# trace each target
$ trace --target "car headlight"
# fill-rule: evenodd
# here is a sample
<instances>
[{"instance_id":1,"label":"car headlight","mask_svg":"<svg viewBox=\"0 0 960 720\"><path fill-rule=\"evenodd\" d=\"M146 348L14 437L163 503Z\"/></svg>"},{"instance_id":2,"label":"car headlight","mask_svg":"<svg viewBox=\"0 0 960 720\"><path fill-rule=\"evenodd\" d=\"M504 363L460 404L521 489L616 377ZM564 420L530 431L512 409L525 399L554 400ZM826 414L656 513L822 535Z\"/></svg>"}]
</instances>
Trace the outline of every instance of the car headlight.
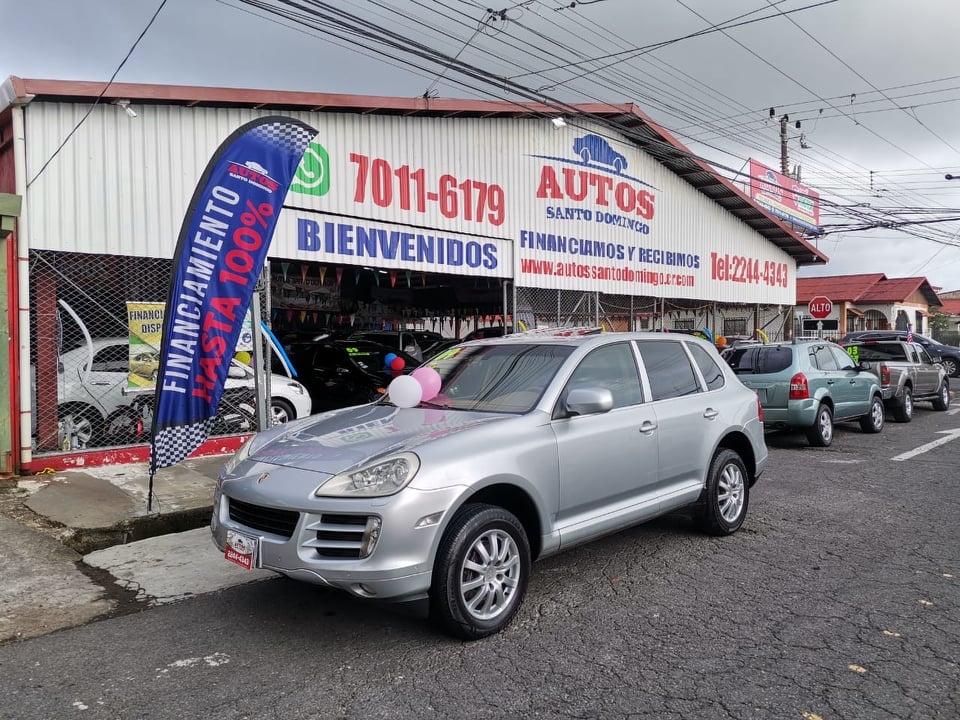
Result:
<instances>
[{"instance_id":1,"label":"car headlight","mask_svg":"<svg viewBox=\"0 0 960 720\"><path fill-rule=\"evenodd\" d=\"M366 466L336 475L319 487L315 492L316 497L360 497L365 498L387 496L399 492L413 479L420 467L419 457L412 453L402 453Z\"/></svg>"},{"instance_id":2,"label":"car headlight","mask_svg":"<svg viewBox=\"0 0 960 720\"><path fill-rule=\"evenodd\" d=\"M253 443L257 436L253 436L244 443L233 455L226 463L221 474L221 475L228 475L232 474L240 463L247 459L251 452Z\"/></svg>"}]
</instances>

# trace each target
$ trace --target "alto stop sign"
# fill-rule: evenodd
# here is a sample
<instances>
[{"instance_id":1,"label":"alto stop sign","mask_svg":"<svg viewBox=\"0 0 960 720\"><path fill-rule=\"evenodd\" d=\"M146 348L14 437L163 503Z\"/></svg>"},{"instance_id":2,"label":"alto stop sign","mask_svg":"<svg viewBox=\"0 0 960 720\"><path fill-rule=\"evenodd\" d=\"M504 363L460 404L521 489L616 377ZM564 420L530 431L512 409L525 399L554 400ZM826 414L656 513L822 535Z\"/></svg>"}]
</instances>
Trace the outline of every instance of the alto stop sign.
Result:
<instances>
[{"instance_id":1,"label":"alto stop sign","mask_svg":"<svg viewBox=\"0 0 960 720\"><path fill-rule=\"evenodd\" d=\"M808 309L811 316L816 319L821 320L827 318L831 313L833 309L833 305L831 300L825 296L816 296L808 302Z\"/></svg>"}]
</instances>

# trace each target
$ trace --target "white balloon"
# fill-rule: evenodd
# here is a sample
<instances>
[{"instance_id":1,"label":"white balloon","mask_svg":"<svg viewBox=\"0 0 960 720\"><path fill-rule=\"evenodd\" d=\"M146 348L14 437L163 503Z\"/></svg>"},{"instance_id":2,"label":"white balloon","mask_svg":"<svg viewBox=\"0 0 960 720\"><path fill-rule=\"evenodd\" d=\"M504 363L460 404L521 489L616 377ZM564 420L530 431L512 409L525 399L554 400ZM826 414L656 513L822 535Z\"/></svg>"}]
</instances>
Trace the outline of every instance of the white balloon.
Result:
<instances>
[{"instance_id":1,"label":"white balloon","mask_svg":"<svg viewBox=\"0 0 960 720\"><path fill-rule=\"evenodd\" d=\"M392 380L388 387L388 396L391 402L402 408L412 408L419 404L422 398L422 388L419 382L414 378L408 375L401 375Z\"/></svg>"}]
</instances>

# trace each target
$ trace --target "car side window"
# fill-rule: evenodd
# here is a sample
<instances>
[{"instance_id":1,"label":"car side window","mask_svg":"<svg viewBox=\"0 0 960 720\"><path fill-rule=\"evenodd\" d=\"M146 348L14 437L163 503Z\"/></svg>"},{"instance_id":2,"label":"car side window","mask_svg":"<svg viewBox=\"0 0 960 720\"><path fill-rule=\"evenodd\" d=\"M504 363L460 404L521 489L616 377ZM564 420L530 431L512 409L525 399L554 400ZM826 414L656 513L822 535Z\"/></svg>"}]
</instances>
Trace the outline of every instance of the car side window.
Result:
<instances>
[{"instance_id":1,"label":"car side window","mask_svg":"<svg viewBox=\"0 0 960 720\"><path fill-rule=\"evenodd\" d=\"M111 345L103 348L95 353L91 363L91 370L105 372L128 372L129 354L128 346L124 345Z\"/></svg>"},{"instance_id":2,"label":"car side window","mask_svg":"<svg viewBox=\"0 0 960 720\"><path fill-rule=\"evenodd\" d=\"M699 345L690 342L687 346L691 353L706 383L708 391L723 387L725 381L723 373L716 361L707 350Z\"/></svg>"},{"instance_id":3,"label":"car side window","mask_svg":"<svg viewBox=\"0 0 960 720\"><path fill-rule=\"evenodd\" d=\"M906 356L909 361L915 363L922 362L922 355L926 354L924 350L919 345L907 344L904 346L906 349Z\"/></svg>"},{"instance_id":4,"label":"car side window","mask_svg":"<svg viewBox=\"0 0 960 720\"><path fill-rule=\"evenodd\" d=\"M695 394L701 391L689 359L680 342L670 341L640 341L638 345L649 380L654 401Z\"/></svg>"},{"instance_id":5,"label":"car side window","mask_svg":"<svg viewBox=\"0 0 960 720\"><path fill-rule=\"evenodd\" d=\"M612 394L615 408L638 404L644 401L637 366L631 347L626 343L617 343L599 348L587 355L580 363L569 379L566 389L567 394L572 389L584 387L597 387L608 388Z\"/></svg>"},{"instance_id":6,"label":"car side window","mask_svg":"<svg viewBox=\"0 0 960 720\"><path fill-rule=\"evenodd\" d=\"M917 355L919 356L919 361L924 364L930 365L934 364L933 363L932 357L928 354L926 350L920 346L916 346Z\"/></svg>"},{"instance_id":7,"label":"car side window","mask_svg":"<svg viewBox=\"0 0 960 720\"><path fill-rule=\"evenodd\" d=\"M814 366L822 370L838 370L837 362L831 353L829 346L816 346L810 349L811 360Z\"/></svg>"},{"instance_id":8,"label":"car side window","mask_svg":"<svg viewBox=\"0 0 960 720\"><path fill-rule=\"evenodd\" d=\"M856 365L850 356L840 348L830 346L829 349L837 363L838 368L841 370L856 370Z\"/></svg>"}]
</instances>

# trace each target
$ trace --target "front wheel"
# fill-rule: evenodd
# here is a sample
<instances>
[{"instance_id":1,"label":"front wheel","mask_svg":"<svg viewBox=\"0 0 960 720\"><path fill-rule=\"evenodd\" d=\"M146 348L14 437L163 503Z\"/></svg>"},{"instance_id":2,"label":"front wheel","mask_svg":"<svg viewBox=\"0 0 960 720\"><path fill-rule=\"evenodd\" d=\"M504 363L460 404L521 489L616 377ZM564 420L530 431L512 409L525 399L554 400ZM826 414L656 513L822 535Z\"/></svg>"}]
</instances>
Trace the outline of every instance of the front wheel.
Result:
<instances>
[{"instance_id":1,"label":"front wheel","mask_svg":"<svg viewBox=\"0 0 960 720\"><path fill-rule=\"evenodd\" d=\"M933 409L939 411L945 411L949 408L950 402L950 397L949 384L945 378L937 398L932 401Z\"/></svg>"},{"instance_id":2,"label":"front wheel","mask_svg":"<svg viewBox=\"0 0 960 720\"><path fill-rule=\"evenodd\" d=\"M529 543L523 526L513 514L499 507L483 504L467 504L458 512L444 534L437 554L430 597L432 615L449 633L467 640L479 639L498 632L508 625L520 607L527 588L531 564Z\"/></svg>"},{"instance_id":3,"label":"front wheel","mask_svg":"<svg viewBox=\"0 0 960 720\"><path fill-rule=\"evenodd\" d=\"M822 404L818 408L816 418L814 424L806 432L807 438L810 444L817 447L827 447L832 443L833 435L833 417L832 412L829 406Z\"/></svg>"},{"instance_id":4,"label":"front wheel","mask_svg":"<svg viewBox=\"0 0 960 720\"><path fill-rule=\"evenodd\" d=\"M873 434L881 432L884 425L884 407L882 401L879 396L874 396L871 402L871 407L869 413L861 417L859 422L862 432Z\"/></svg>"},{"instance_id":5,"label":"front wheel","mask_svg":"<svg viewBox=\"0 0 960 720\"><path fill-rule=\"evenodd\" d=\"M911 387L905 387L901 404L893 409L893 415L896 422L907 423L911 421L913 413L913 401Z\"/></svg>"},{"instance_id":6,"label":"front wheel","mask_svg":"<svg viewBox=\"0 0 960 720\"><path fill-rule=\"evenodd\" d=\"M710 466L703 498L703 502L697 524L707 533L719 536L732 534L740 528L745 518L749 500L749 483L747 470L741 458L733 449L722 449L715 456Z\"/></svg>"},{"instance_id":7,"label":"front wheel","mask_svg":"<svg viewBox=\"0 0 960 720\"><path fill-rule=\"evenodd\" d=\"M281 398L272 398L270 407L271 413L271 426L275 426L283 424L296 419L296 412L290 403Z\"/></svg>"}]
</instances>

